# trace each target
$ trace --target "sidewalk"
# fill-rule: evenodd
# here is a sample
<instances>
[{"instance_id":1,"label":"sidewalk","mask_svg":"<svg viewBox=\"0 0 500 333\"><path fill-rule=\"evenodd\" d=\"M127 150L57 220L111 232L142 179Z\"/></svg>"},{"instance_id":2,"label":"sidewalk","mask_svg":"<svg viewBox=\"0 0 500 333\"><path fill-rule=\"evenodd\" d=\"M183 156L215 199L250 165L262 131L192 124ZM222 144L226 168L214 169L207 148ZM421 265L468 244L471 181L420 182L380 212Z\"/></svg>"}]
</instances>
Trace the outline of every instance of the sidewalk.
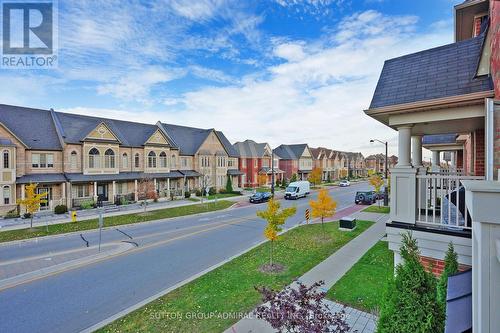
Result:
<instances>
[{"instance_id":1,"label":"sidewalk","mask_svg":"<svg viewBox=\"0 0 500 333\"><path fill-rule=\"evenodd\" d=\"M36 227L49 225L67 223L72 221L69 213L58 215L51 212L45 213L36 213L33 222L33 226ZM134 203L129 205L104 207L103 216L105 217L129 214L140 213L145 209L138 203ZM201 201L192 201L185 199L179 199L181 200L167 201L160 201L156 203L152 202L148 203L147 211L152 211L161 209L179 207L189 205L201 204ZM23 229L28 228L30 224L30 220L28 219L17 218L13 219L0 219L0 231ZM99 218L99 208L94 209L84 210L77 210L77 219L80 221ZM249 194L245 193L244 195L218 199L216 200L218 201L222 200L238 202L247 200ZM209 203L217 201L213 198L213 200L204 200L203 203Z\"/></svg>"},{"instance_id":2,"label":"sidewalk","mask_svg":"<svg viewBox=\"0 0 500 333\"><path fill-rule=\"evenodd\" d=\"M385 235L385 223L389 216L385 214L360 212L356 212L351 215L359 220L370 220L376 223L357 237L352 240L329 257L297 280L308 285L320 280L325 281L324 291L328 290L374 245ZM372 314L348 307L343 308L343 305L327 300L325 302L334 313L344 308L346 315L346 319L351 328L351 332L357 331L359 333L372 333L375 331L377 318ZM262 320L251 318L244 318L225 331L225 333L270 333L275 332L270 325Z\"/></svg>"}]
</instances>

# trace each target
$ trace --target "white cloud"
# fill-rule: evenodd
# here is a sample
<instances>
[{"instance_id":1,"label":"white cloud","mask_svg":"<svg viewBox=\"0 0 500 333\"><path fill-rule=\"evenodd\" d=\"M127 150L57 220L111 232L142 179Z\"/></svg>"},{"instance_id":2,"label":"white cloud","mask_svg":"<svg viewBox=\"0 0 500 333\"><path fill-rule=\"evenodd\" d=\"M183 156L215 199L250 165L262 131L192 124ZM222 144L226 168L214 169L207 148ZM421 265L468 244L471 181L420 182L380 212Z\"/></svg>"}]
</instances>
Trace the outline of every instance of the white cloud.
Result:
<instances>
[{"instance_id":1,"label":"white cloud","mask_svg":"<svg viewBox=\"0 0 500 333\"><path fill-rule=\"evenodd\" d=\"M299 61L305 58L306 55L303 49L302 43L285 43L278 45L274 50L274 54L279 57L285 59L289 61Z\"/></svg>"}]
</instances>

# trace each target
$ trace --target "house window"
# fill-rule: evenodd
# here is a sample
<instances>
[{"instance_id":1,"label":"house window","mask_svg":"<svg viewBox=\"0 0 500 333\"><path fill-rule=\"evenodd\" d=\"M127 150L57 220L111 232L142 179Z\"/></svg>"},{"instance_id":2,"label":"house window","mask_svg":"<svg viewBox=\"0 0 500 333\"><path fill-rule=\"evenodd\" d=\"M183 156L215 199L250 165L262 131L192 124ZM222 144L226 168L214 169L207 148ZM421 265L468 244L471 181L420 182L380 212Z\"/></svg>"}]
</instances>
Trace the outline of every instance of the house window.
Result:
<instances>
[{"instance_id":1,"label":"house window","mask_svg":"<svg viewBox=\"0 0 500 333\"><path fill-rule=\"evenodd\" d=\"M3 153L3 167L6 169L10 168L9 167L9 151L5 150Z\"/></svg>"},{"instance_id":2,"label":"house window","mask_svg":"<svg viewBox=\"0 0 500 333\"><path fill-rule=\"evenodd\" d=\"M148 167L151 168L156 168L156 156L155 152L151 151L150 151L148 155Z\"/></svg>"},{"instance_id":3,"label":"house window","mask_svg":"<svg viewBox=\"0 0 500 333\"><path fill-rule=\"evenodd\" d=\"M115 155L113 150L111 149L107 149L105 152L105 168L115 168Z\"/></svg>"},{"instance_id":4,"label":"house window","mask_svg":"<svg viewBox=\"0 0 500 333\"><path fill-rule=\"evenodd\" d=\"M246 159L242 159L242 167L246 167Z\"/></svg>"},{"instance_id":5,"label":"house window","mask_svg":"<svg viewBox=\"0 0 500 333\"><path fill-rule=\"evenodd\" d=\"M100 166L100 153L98 149L94 148L93 148L89 151L88 158L88 164L89 168L99 168Z\"/></svg>"},{"instance_id":6,"label":"house window","mask_svg":"<svg viewBox=\"0 0 500 333\"><path fill-rule=\"evenodd\" d=\"M33 153L32 156L32 167L35 168L50 168L54 167L54 158L53 154L41 153Z\"/></svg>"},{"instance_id":7,"label":"house window","mask_svg":"<svg viewBox=\"0 0 500 333\"><path fill-rule=\"evenodd\" d=\"M11 193L10 186L4 186L3 189L3 196L4 204L6 205L10 204L10 199Z\"/></svg>"},{"instance_id":8,"label":"house window","mask_svg":"<svg viewBox=\"0 0 500 333\"><path fill-rule=\"evenodd\" d=\"M72 169L76 169L77 167L77 153L76 151L72 151L70 155L70 168Z\"/></svg>"},{"instance_id":9,"label":"house window","mask_svg":"<svg viewBox=\"0 0 500 333\"><path fill-rule=\"evenodd\" d=\"M176 167L176 157L177 156L173 155L171 157L171 167L174 168Z\"/></svg>"},{"instance_id":10,"label":"house window","mask_svg":"<svg viewBox=\"0 0 500 333\"><path fill-rule=\"evenodd\" d=\"M124 168L128 168L128 156L125 152L122 156L122 167Z\"/></svg>"},{"instance_id":11,"label":"house window","mask_svg":"<svg viewBox=\"0 0 500 333\"><path fill-rule=\"evenodd\" d=\"M73 196L77 198L80 198L89 197L89 189L87 185L74 185L73 187L72 185L73 192Z\"/></svg>"},{"instance_id":12,"label":"house window","mask_svg":"<svg viewBox=\"0 0 500 333\"><path fill-rule=\"evenodd\" d=\"M159 156L160 168L167 168L167 156L165 152L161 152Z\"/></svg>"},{"instance_id":13,"label":"house window","mask_svg":"<svg viewBox=\"0 0 500 333\"><path fill-rule=\"evenodd\" d=\"M254 161L254 166L255 168L258 167L258 161L256 158Z\"/></svg>"},{"instance_id":14,"label":"house window","mask_svg":"<svg viewBox=\"0 0 500 333\"><path fill-rule=\"evenodd\" d=\"M186 158L182 158L181 161L182 161L182 165L183 167L187 167L188 165L188 159Z\"/></svg>"},{"instance_id":15,"label":"house window","mask_svg":"<svg viewBox=\"0 0 500 333\"><path fill-rule=\"evenodd\" d=\"M140 158L139 153L136 153L134 158L134 162L135 168L139 168L140 166Z\"/></svg>"},{"instance_id":16,"label":"house window","mask_svg":"<svg viewBox=\"0 0 500 333\"><path fill-rule=\"evenodd\" d=\"M233 167L234 162L232 161L234 160L230 159L228 161L228 167Z\"/></svg>"}]
</instances>

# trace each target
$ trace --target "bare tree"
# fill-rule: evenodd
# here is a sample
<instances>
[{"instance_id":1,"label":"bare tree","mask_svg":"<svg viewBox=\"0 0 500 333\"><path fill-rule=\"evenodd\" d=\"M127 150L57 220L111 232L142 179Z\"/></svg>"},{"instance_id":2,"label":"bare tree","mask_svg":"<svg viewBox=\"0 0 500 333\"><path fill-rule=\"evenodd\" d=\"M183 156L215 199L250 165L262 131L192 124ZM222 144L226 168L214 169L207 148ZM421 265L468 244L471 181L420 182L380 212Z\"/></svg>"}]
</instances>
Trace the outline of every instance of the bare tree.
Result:
<instances>
[{"instance_id":1,"label":"bare tree","mask_svg":"<svg viewBox=\"0 0 500 333\"><path fill-rule=\"evenodd\" d=\"M158 198L158 195L155 187L154 182L150 177L144 176L146 177L143 177L139 180L138 189L139 200L142 200L141 204L144 208L144 212L146 212L147 207L148 203L148 200L153 199L153 200Z\"/></svg>"}]
</instances>

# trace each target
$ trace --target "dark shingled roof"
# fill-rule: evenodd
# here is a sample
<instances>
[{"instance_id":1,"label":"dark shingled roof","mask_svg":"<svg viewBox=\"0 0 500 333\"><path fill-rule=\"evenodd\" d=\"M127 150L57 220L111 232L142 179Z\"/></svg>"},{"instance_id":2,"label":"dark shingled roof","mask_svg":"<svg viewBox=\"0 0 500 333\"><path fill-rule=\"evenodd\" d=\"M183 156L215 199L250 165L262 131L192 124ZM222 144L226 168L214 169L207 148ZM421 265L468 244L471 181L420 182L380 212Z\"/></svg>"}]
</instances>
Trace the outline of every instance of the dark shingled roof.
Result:
<instances>
[{"instance_id":1,"label":"dark shingled roof","mask_svg":"<svg viewBox=\"0 0 500 333\"><path fill-rule=\"evenodd\" d=\"M459 136L456 134L439 134L435 135L427 135L423 136L422 140L422 144L424 145L433 144L445 144L456 143L457 136Z\"/></svg>"},{"instance_id":2,"label":"dark shingled roof","mask_svg":"<svg viewBox=\"0 0 500 333\"><path fill-rule=\"evenodd\" d=\"M140 179L146 177L153 179L156 178L182 178L185 176L178 171L173 171L166 173L153 173L131 172L124 172L117 174L100 174L86 175L79 173L66 173L65 175L67 179L71 182L83 182L106 181L118 181Z\"/></svg>"},{"instance_id":3,"label":"dark shingled roof","mask_svg":"<svg viewBox=\"0 0 500 333\"><path fill-rule=\"evenodd\" d=\"M482 45L486 34L484 33L477 37L431 49L388 60L384 65L369 109L446 97L492 90L493 86L490 76L475 77L482 49Z\"/></svg>"},{"instance_id":4,"label":"dark shingled roof","mask_svg":"<svg viewBox=\"0 0 500 333\"><path fill-rule=\"evenodd\" d=\"M299 159L302 155L307 146L307 144L298 144L288 145L282 144L273 150L276 155L282 159L288 160L292 160Z\"/></svg>"},{"instance_id":5,"label":"dark shingled roof","mask_svg":"<svg viewBox=\"0 0 500 333\"><path fill-rule=\"evenodd\" d=\"M194 155L209 135L211 131L210 129L204 129L182 126L170 124L161 123L161 125L171 138L178 147L182 155Z\"/></svg>"},{"instance_id":6,"label":"dark shingled roof","mask_svg":"<svg viewBox=\"0 0 500 333\"><path fill-rule=\"evenodd\" d=\"M229 157L238 157L240 156L238 151L230 142L221 131L216 131L216 133L225 149Z\"/></svg>"},{"instance_id":7,"label":"dark shingled roof","mask_svg":"<svg viewBox=\"0 0 500 333\"><path fill-rule=\"evenodd\" d=\"M245 173L236 169L228 169L227 172L227 174L233 176L242 175Z\"/></svg>"},{"instance_id":8,"label":"dark shingled roof","mask_svg":"<svg viewBox=\"0 0 500 333\"><path fill-rule=\"evenodd\" d=\"M30 174L21 176L16 179L16 183L19 184L42 183L62 183L67 181L65 175L61 173L53 173L51 174Z\"/></svg>"},{"instance_id":9,"label":"dark shingled roof","mask_svg":"<svg viewBox=\"0 0 500 333\"><path fill-rule=\"evenodd\" d=\"M15 134L28 148L44 150L61 150L62 148L49 110L42 110L8 105L0 104L0 123L4 124L7 128Z\"/></svg>"},{"instance_id":10,"label":"dark shingled roof","mask_svg":"<svg viewBox=\"0 0 500 333\"><path fill-rule=\"evenodd\" d=\"M262 158L264 155L266 144L267 143L256 143L255 141L251 140L246 140L242 142L237 142L233 145L238 151L240 156L242 157L255 158Z\"/></svg>"}]
</instances>

